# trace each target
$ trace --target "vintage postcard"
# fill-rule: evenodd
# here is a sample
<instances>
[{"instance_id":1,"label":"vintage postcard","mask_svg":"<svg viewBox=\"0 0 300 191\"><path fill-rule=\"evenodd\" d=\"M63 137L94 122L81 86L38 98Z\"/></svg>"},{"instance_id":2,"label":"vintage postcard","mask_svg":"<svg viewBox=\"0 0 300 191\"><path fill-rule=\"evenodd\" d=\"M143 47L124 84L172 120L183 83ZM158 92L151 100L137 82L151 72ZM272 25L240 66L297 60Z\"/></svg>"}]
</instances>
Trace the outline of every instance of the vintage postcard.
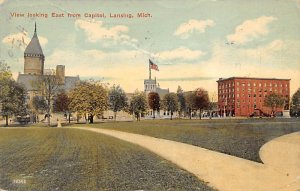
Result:
<instances>
[{"instance_id":1,"label":"vintage postcard","mask_svg":"<svg viewBox=\"0 0 300 191\"><path fill-rule=\"evenodd\" d=\"M240 0L171 0L110 0L42 0L38 1L24 0L0 0L0 186L0 190L92 190L209 190L232 191L300 191L300 0Z\"/></svg>"}]
</instances>

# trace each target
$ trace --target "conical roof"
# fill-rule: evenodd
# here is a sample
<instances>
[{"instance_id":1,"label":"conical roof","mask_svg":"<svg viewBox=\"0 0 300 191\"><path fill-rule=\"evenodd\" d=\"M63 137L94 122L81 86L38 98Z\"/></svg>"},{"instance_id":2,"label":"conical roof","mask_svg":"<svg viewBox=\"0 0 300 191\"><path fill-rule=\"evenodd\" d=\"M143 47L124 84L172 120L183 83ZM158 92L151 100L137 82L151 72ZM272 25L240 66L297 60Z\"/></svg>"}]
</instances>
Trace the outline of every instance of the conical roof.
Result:
<instances>
[{"instance_id":1,"label":"conical roof","mask_svg":"<svg viewBox=\"0 0 300 191\"><path fill-rule=\"evenodd\" d=\"M36 26L35 24L35 29L34 34L30 42L26 48L24 54L36 54L43 55L43 52L38 38L36 30Z\"/></svg>"}]
</instances>

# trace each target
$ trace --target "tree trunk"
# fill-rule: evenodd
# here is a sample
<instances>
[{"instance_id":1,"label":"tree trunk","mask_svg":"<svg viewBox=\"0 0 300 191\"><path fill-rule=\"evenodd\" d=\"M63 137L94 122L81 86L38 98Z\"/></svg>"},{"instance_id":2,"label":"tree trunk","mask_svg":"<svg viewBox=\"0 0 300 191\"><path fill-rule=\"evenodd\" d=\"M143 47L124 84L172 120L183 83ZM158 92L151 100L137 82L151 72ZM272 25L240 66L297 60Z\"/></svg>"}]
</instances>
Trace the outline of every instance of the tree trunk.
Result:
<instances>
[{"instance_id":1,"label":"tree trunk","mask_svg":"<svg viewBox=\"0 0 300 191\"><path fill-rule=\"evenodd\" d=\"M200 108L199 113L200 121L202 118L200 117L202 117L201 113L201 109Z\"/></svg>"},{"instance_id":2,"label":"tree trunk","mask_svg":"<svg viewBox=\"0 0 300 191\"><path fill-rule=\"evenodd\" d=\"M50 123L50 112L47 112L48 118L48 126L49 128L51 124Z\"/></svg>"},{"instance_id":3,"label":"tree trunk","mask_svg":"<svg viewBox=\"0 0 300 191\"><path fill-rule=\"evenodd\" d=\"M50 121L51 115L50 117L51 105L51 99L50 101L51 97L50 91L49 90L48 99L48 106L47 110L48 118L48 127L50 127L51 123L50 125Z\"/></svg>"},{"instance_id":4,"label":"tree trunk","mask_svg":"<svg viewBox=\"0 0 300 191\"><path fill-rule=\"evenodd\" d=\"M85 116L86 124L90 123L89 122L87 115L86 113Z\"/></svg>"},{"instance_id":5,"label":"tree trunk","mask_svg":"<svg viewBox=\"0 0 300 191\"><path fill-rule=\"evenodd\" d=\"M93 124L93 119L94 117L91 113L90 118L90 123Z\"/></svg>"},{"instance_id":6,"label":"tree trunk","mask_svg":"<svg viewBox=\"0 0 300 191\"><path fill-rule=\"evenodd\" d=\"M114 112L114 121L116 121L117 113L118 112Z\"/></svg>"},{"instance_id":7,"label":"tree trunk","mask_svg":"<svg viewBox=\"0 0 300 191\"><path fill-rule=\"evenodd\" d=\"M70 125L70 123L71 119L70 121L71 114L69 112L68 119Z\"/></svg>"},{"instance_id":8,"label":"tree trunk","mask_svg":"<svg viewBox=\"0 0 300 191\"><path fill-rule=\"evenodd\" d=\"M189 114L190 121L192 118L192 113L190 109Z\"/></svg>"},{"instance_id":9,"label":"tree trunk","mask_svg":"<svg viewBox=\"0 0 300 191\"><path fill-rule=\"evenodd\" d=\"M153 108L153 117L155 120L155 110Z\"/></svg>"},{"instance_id":10,"label":"tree trunk","mask_svg":"<svg viewBox=\"0 0 300 191\"><path fill-rule=\"evenodd\" d=\"M8 126L8 115L5 115L6 122L6 126Z\"/></svg>"},{"instance_id":11,"label":"tree trunk","mask_svg":"<svg viewBox=\"0 0 300 191\"><path fill-rule=\"evenodd\" d=\"M172 120L173 112L171 110L171 116L170 120Z\"/></svg>"}]
</instances>

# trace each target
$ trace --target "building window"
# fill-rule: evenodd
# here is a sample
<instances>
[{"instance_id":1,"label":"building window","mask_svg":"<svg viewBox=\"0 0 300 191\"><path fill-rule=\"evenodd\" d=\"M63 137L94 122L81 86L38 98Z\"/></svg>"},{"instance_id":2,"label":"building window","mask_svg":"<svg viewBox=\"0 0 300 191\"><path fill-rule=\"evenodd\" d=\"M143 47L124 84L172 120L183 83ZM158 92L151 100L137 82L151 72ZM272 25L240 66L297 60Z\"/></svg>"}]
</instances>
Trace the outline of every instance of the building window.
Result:
<instances>
[{"instance_id":1,"label":"building window","mask_svg":"<svg viewBox=\"0 0 300 191\"><path fill-rule=\"evenodd\" d=\"M250 83L248 83L248 86L250 86Z\"/></svg>"},{"instance_id":2,"label":"building window","mask_svg":"<svg viewBox=\"0 0 300 191\"><path fill-rule=\"evenodd\" d=\"M239 82L237 82L237 86L239 86Z\"/></svg>"},{"instance_id":3,"label":"building window","mask_svg":"<svg viewBox=\"0 0 300 191\"><path fill-rule=\"evenodd\" d=\"M261 85L263 84L259 83L259 87L261 87Z\"/></svg>"},{"instance_id":4,"label":"building window","mask_svg":"<svg viewBox=\"0 0 300 191\"><path fill-rule=\"evenodd\" d=\"M256 86L256 83L254 83L253 86Z\"/></svg>"}]
</instances>

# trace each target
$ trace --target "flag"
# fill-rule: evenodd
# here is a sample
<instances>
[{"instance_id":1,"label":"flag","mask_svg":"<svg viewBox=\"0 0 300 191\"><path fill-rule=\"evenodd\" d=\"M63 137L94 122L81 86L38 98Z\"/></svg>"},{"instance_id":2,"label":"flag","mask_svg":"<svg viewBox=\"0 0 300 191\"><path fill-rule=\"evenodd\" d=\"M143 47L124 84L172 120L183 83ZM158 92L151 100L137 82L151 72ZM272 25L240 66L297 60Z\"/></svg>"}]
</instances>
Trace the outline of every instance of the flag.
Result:
<instances>
[{"instance_id":1,"label":"flag","mask_svg":"<svg viewBox=\"0 0 300 191\"><path fill-rule=\"evenodd\" d=\"M155 64L149 59L150 70L151 69L158 71L159 71L158 66Z\"/></svg>"}]
</instances>

